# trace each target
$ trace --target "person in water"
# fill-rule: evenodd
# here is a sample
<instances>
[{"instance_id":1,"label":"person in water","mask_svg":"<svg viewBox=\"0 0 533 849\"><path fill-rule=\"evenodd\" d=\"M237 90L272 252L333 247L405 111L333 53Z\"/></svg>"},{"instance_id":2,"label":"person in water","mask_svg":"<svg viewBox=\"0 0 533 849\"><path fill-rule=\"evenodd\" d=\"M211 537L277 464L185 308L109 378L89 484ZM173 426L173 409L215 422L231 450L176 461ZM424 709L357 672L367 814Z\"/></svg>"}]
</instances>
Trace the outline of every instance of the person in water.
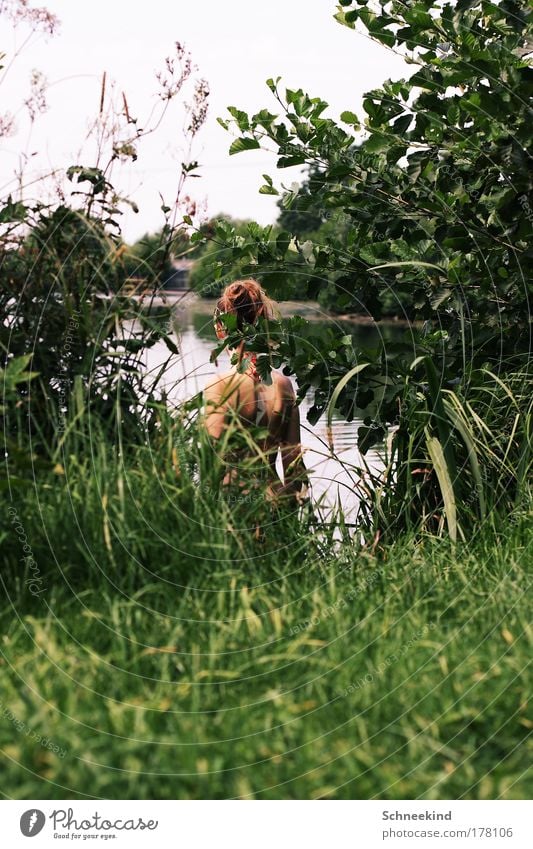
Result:
<instances>
[{"instance_id":1,"label":"person in water","mask_svg":"<svg viewBox=\"0 0 533 849\"><path fill-rule=\"evenodd\" d=\"M262 486L267 500L277 505L281 503L296 506L305 500L308 485L306 470L302 457L299 411L293 386L289 378L275 371L271 371L271 383L265 383L256 369L257 356L241 342L237 350L237 362L229 371L212 379L204 389L205 411L205 426L210 437L226 447L223 486L249 493L250 479ZM276 307L258 282L252 279L236 280L226 287L217 303L214 315L214 326L217 337L223 340L227 331L220 317L223 313L236 315L238 329L242 330L246 324L253 325L261 318L273 318ZM240 435L240 446L231 450L222 437ZM281 455L283 481L279 476L276 469L278 451Z\"/></svg>"}]
</instances>

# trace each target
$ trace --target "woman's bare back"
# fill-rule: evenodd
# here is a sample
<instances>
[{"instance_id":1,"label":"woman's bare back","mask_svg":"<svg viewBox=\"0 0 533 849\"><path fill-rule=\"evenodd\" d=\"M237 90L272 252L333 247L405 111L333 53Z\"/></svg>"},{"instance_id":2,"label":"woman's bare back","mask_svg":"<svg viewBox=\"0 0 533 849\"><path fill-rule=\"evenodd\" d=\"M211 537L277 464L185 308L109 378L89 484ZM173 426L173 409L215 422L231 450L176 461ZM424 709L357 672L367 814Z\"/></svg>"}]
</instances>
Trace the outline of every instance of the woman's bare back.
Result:
<instances>
[{"instance_id":1,"label":"woman's bare back","mask_svg":"<svg viewBox=\"0 0 533 849\"><path fill-rule=\"evenodd\" d=\"M293 387L289 378L276 372L272 372L272 381L268 385L256 377L253 370L240 373L235 368L210 382L204 392L206 404L205 421L208 433L215 439L220 438L233 415L245 429L261 428L263 435L260 441L261 451L266 455L274 477L278 478L275 468L278 449L280 448L286 486L290 479L295 479L296 467L301 459L299 412Z\"/></svg>"}]
</instances>

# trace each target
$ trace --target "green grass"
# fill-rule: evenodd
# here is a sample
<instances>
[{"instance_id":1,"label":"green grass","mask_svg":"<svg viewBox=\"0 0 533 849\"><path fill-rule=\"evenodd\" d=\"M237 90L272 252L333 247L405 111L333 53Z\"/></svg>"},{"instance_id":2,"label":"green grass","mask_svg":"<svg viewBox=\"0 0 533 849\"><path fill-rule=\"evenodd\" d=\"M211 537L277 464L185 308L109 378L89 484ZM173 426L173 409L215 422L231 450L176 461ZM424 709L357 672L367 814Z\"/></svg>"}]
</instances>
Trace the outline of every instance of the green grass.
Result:
<instances>
[{"instance_id":1,"label":"green grass","mask_svg":"<svg viewBox=\"0 0 533 849\"><path fill-rule=\"evenodd\" d=\"M37 486L15 491L12 501L41 574L44 590L38 598L28 592L20 542L9 519L5 522L1 651L0 742L3 753L2 792L17 798L443 798L526 798L532 793L526 749L532 723L526 707L530 689L527 593L532 539L531 510L527 503L507 523L492 527L489 520L474 541L453 548L447 540L404 538L376 553L314 535L305 537L293 516L266 528L266 540L259 544L245 528L257 513L257 504L227 508L206 485L200 490L191 482L183 449L169 433L155 446L134 451L121 463L112 447L68 444L56 474L40 475ZM65 752L63 757L35 741L38 733ZM3 516L10 503L4 493Z\"/></svg>"}]
</instances>

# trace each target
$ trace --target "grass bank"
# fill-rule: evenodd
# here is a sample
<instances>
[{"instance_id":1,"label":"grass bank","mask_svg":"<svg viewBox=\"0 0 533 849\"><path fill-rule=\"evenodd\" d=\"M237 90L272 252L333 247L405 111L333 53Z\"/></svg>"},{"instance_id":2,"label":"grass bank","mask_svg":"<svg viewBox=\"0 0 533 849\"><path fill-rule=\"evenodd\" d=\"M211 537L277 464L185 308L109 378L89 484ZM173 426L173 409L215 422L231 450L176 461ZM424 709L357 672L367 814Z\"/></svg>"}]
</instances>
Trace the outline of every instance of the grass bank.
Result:
<instances>
[{"instance_id":1,"label":"grass bank","mask_svg":"<svg viewBox=\"0 0 533 849\"><path fill-rule=\"evenodd\" d=\"M4 532L0 738L3 755L3 785L19 798L436 798L525 798L533 791L527 774L529 658L527 591L533 538L530 502L496 529L489 520L471 544L452 547L446 540L404 538L374 553L312 535L306 539L295 517L286 517L267 529L266 541L259 544L245 527L258 504L235 506L219 500L213 489L193 483L181 447L172 441L140 448L125 456L96 439L86 451L67 443L55 472L40 475L37 483L3 498Z\"/></svg>"}]
</instances>

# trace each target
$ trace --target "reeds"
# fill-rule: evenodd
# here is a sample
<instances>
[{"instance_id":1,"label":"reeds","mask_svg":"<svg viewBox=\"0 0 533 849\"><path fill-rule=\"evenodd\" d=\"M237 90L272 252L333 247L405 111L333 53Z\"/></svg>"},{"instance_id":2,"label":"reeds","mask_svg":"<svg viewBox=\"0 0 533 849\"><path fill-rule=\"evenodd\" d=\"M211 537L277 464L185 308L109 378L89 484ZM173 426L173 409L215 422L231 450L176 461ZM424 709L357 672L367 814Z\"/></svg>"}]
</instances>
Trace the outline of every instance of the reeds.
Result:
<instances>
[{"instance_id":1,"label":"reeds","mask_svg":"<svg viewBox=\"0 0 533 849\"><path fill-rule=\"evenodd\" d=\"M378 473L362 461L357 489L361 499L360 520L368 538L377 533L389 540L402 531L429 532L440 536L446 531L452 540L465 539L478 532L484 521L498 521L509 516L527 495L532 463L533 380L527 365L502 377L486 369L473 372L466 384L452 390L440 385L431 362L426 358L413 365L425 367L427 375L426 393L406 394L399 425L391 431L382 451L383 467Z\"/></svg>"}]
</instances>

